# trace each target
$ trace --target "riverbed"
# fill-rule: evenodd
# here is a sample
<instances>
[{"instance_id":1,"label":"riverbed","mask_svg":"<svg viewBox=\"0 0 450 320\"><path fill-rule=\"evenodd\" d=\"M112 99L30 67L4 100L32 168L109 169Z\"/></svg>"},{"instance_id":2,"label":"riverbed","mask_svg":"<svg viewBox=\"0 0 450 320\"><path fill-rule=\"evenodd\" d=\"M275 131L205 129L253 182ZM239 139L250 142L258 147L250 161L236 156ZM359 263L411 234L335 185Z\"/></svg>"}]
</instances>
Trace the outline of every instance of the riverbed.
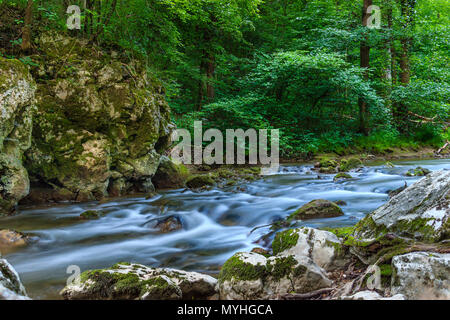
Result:
<instances>
[{"instance_id":1,"label":"riverbed","mask_svg":"<svg viewBox=\"0 0 450 320\"><path fill-rule=\"evenodd\" d=\"M7 228L33 235L36 240L27 247L4 256L19 273L29 295L34 299L59 299L59 291L63 288L68 277L67 268L74 265L79 267L81 271L107 267L121 261L135 262L155 267L168 267L217 275L222 264L237 251L247 251L259 246L258 240L269 231L268 227L258 229L252 232L255 227L269 224L285 217L304 204L315 199L339 200L347 202L342 208L346 215L335 218L309 220L298 224L317 228L350 226L355 224L368 213L382 205L388 200L388 192L406 184L410 185L421 177L406 177L405 173L410 169L419 166L433 171L442 169L450 170L450 159L433 160L413 160L393 162L396 167L390 168L383 165L368 166L357 172L351 172L353 179L337 183L333 182L333 175L318 174L312 170L312 165L283 165L277 174L262 177L256 181L226 188L199 192L184 189L165 191L150 199L142 197L126 197L102 203L64 204L36 207L20 207L17 216L0 218L0 229ZM182 223L182 229L164 235L152 227L154 220L175 215ZM97 220L80 220L79 215L87 210L101 210L105 215Z\"/></svg>"}]
</instances>

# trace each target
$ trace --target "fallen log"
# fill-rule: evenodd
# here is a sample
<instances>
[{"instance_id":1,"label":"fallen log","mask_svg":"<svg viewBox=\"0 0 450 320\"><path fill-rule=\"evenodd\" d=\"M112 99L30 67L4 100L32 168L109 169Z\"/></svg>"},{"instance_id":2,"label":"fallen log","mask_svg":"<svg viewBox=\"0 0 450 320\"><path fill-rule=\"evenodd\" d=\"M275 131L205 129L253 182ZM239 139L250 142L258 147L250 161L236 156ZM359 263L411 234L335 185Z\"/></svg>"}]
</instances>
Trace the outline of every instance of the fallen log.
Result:
<instances>
[{"instance_id":1,"label":"fallen log","mask_svg":"<svg viewBox=\"0 0 450 320\"><path fill-rule=\"evenodd\" d=\"M289 294L279 295L278 294L277 299L282 300L305 300L313 298L323 294L327 294L334 290L336 288L324 288L318 290L307 293L301 294L295 293L297 294Z\"/></svg>"},{"instance_id":2,"label":"fallen log","mask_svg":"<svg viewBox=\"0 0 450 320\"><path fill-rule=\"evenodd\" d=\"M446 143L435 153L439 154L444 150L450 145L450 141L447 140Z\"/></svg>"}]
</instances>

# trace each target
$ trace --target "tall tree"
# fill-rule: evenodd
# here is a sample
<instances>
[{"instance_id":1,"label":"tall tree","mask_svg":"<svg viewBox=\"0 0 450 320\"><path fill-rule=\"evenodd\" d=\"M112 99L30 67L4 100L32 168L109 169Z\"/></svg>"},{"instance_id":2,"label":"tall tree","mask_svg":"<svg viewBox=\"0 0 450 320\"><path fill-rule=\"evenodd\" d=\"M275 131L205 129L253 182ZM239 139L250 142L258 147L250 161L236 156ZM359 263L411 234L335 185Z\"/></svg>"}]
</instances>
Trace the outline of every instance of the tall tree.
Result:
<instances>
[{"instance_id":1,"label":"tall tree","mask_svg":"<svg viewBox=\"0 0 450 320\"><path fill-rule=\"evenodd\" d=\"M400 84L405 87L409 85L411 77L410 61L409 54L412 39L410 35L411 28L413 28L415 11L416 0L400 0L401 14L402 28L403 33L400 40L401 46L399 61L400 71ZM397 126L400 132L406 132L408 129L407 114L408 116L408 106L402 102L395 105L394 110L394 116L396 120Z\"/></svg>"},{"instance_id":2,"label":"tall tree","mask_svg":"<svg viewBox=\"0 0 450 320\"><path fill-rule=\"evenodd\" d=\"M33 0L28 0L27 6L25 11L24 26L22 32L22 39L21 50L26 53L31 51L32 49L32 32L31 27L32 29L33 15Z\"/></svg>"},{"instance_id":3,"label":"tall tree","mask_svg":"<svg viewBox=\"0 0 450 320\"><path fill-rule=\"evenodd\" d=\"M360 48L360 67L364 69L364 77L367 81L369 77L368 69L370 66L370 47L367 42L367 36L365 36L365 40L361 41ZM366 102L363 98L359 98L359 112L360 126L360 130L364 135L368 135L369 130L368 125L368 106ZM362 24L364 28L367 28L370 15L368 9L372 4L372 0L364 0L363 4L362 13Z\"/></svg>"}]
</instances>

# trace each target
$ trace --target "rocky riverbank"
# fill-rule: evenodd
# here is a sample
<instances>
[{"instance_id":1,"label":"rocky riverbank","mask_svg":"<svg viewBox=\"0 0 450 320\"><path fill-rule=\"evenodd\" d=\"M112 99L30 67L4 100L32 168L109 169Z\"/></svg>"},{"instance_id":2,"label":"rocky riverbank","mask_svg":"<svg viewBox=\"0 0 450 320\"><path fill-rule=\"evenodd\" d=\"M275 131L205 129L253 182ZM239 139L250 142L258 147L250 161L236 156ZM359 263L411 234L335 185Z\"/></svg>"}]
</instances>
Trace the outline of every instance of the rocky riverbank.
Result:
<instances>
[{"instance_id":1,"label":"rocky riverbank","mask_svg":"<svg viewBox=\"0 0 450 320\"><path fill-rule=\"evenodd\" d=\"M257 249L250 252L238 252L224 264L217 279L206 275L163 268L152 268L137 264L122 262L107 269L87 271L82 274L80 282L67 286L61 293L65 299L113 299L118 297L128 299L183 299L187 297L199 299L346 299L362 300L425 299L450 299L449 283L450 267L449 223L450 209L450 171L440 170L431 173L391 198L387 203L368 215L353 227L322 230L307 227L290 229L278 232L268 250Z\"/></svg>"}]
</instances>

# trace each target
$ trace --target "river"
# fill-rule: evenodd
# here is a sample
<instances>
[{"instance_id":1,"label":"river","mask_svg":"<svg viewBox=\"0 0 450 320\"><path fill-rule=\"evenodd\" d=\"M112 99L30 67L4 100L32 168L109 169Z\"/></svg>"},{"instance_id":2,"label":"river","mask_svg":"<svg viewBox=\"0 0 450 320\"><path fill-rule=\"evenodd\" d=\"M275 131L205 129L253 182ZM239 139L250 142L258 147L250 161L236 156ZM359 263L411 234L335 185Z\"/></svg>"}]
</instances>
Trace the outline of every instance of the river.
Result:
<instances>
[{"instance_id":1,"label":"river","mask_svg":"<svg viewBox=\"0 0 450 320\"><path fill-rule=\"evenodd\" d=\"M76 265L83 271L90 269L107 267L117 262L124 261L134 262L156 267L166 267L217 274L221 265L236 252L250 250L258 245L254 242L269 231L267 227L251 232L254 227L268 224L286 216L302 205L314 199L343 200L348 204L341 207L346 215L336 218L310 220L299 225L318 227L336 227L353 225L367 214L380 206L388 200L387 191L402 187L406 181L409 186L420 178L404 176L407 170L419 166L432 170L450 169L450 159L434 160L414 160L394 162L395 168L388 168L382 165L372 165L352 174L354 179L337 183L333 183L333 175L318 175L307 165L283 165L278 174L263 177L259 180L225 189L200 192L181 190L164 191L154 198L130 197L116 199L103 203L64 204L38 207L20 207L18 216L0 218L0 229L7 228L31 234L39 240L20 250L4 256L19 273L29 295L34 299L59 299L58 293L63 287L70 274L66 273L68 266ZM181 230L163 235L151 227L154 218L177 216L184 226ZM80 220L78 215L87 210L101 210L106 214L98 220ZM246 191L237 191L238 186Z\"/></svg>"}]
</instances>

